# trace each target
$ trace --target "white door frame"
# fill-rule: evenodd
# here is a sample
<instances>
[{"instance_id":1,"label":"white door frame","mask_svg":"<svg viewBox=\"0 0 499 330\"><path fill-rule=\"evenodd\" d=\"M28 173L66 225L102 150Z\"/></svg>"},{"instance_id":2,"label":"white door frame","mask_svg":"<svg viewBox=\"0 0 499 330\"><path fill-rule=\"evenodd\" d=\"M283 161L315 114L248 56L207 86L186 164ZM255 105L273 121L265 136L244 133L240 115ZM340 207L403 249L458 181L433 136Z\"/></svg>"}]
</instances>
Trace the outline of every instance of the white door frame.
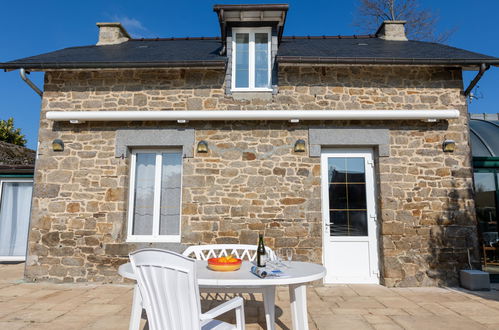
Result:
<instances>
[{"instance_id":1,"label":"white door frame","mask_svg":"<svg viewBox=\"0 0 499 330\"><path fill-rule=\"evenodd\" d=\"M33 183L35 179L31 178L24 178L20 177L22 178L0 178L0 204L2 200L2 198L3 186L4 182L29 182ZM9 262L24 261L26 260L26 254L23 256L4 256L0 255L0 262L5 261ZM29 231L30 227L31 219L28 219L28 234L27 241L29 238ZM32 197L31 195L30 206L30 218L31 216L31 211ZM28 242L26 242L26 247L28 244ZM26 252L27 254L27 249Z\"/></svg>"},{"instance_id":2,"label":"white door frame","mask_svg":"<svg viewBox=\"0 0 499 330\"><path fill-rule=\"evenodd\" d=\"M375 199L376 188L374 176L374 167L373 150L365 148L324 148L321 152L321 188L322 210L323 254L323 265L327 268L327 263L328 247L331 242L368 242L369 270L370 277L361 279L349 278L344 281L341 279L333 279L329 273L324 279L324 283L352 283L379 284L379 248L378 243L379 239L377 220L376 197ZM329 192L328 171L328 157L361 157L365 159L366 191L367 217L368 227L368 236L330 236Z\"/></svg>"}]
</instances>

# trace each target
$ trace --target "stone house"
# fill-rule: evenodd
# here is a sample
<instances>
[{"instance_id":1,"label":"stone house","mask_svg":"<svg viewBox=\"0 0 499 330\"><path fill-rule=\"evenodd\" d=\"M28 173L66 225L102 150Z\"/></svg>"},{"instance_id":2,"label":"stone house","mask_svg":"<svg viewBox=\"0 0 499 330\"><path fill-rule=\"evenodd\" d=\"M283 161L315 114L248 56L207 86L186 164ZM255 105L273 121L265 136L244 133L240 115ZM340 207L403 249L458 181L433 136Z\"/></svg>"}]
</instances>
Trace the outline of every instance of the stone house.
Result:
<instances>
[{"instance_id":1,"label":"stone house","mask_svg":"<svg viewBox=\"0 0 499 330\"><path fill-rule=\"evenodd\" d=\"M132 39L119 23L99 23L98 45L70 48L0 64L0 68L45 72L26 274L28 280L66 282L99 281L121 281L115 269L127 260L128 253L140 247L153 246L182 251L189 244L230 243L256 244L258 233L264 233L266 244L277 250L292 248L295 259L323 263L328 270L327 283L380 283L387 286L424 286L456 283L457 271L467 264L467 248L477 248L466 98L463 92L462 70L480 70L480 75L491 65L499 65L499 59L435 43L410 41L405 37L403 21L385 21L373 35L355 36L283 37L288 5L218 5L214 7L221 29L221 37L205 38ZM63 148L53 149L53 140L62 140Z\"/></svg>"}]
</instances>

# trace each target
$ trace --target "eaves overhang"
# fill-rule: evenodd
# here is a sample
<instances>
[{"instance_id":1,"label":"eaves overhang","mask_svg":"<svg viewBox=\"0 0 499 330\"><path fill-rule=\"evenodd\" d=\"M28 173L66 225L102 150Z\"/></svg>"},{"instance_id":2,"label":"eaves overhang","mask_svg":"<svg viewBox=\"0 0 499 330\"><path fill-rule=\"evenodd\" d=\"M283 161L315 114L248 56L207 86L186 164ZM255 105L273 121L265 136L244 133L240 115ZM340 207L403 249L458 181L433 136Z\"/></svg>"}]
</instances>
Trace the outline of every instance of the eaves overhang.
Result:
<instances>
[{"instance_id":1,"label":"eaves overhang","mask_svg":"<svg viewBox=\"0 0 499 330\"><path fill-rule=\"evenodd\" d=\"M194 68L207 67L211 67L224 68L226 64L226 59L221 60L207 61L178 61L156 62L60 62L56 63L52 62L49 63L13 62L0 63L0 69L7 71L23 68L27 70L37 70L39 71L65 69L115 69L124 68L129 69L138 68L173 68L177 67L182 68L190 67Z\"/></svg>"},{"instance_id":2,"label":"eaves overhang","mask_svg":"<svg viewBox=\"0 0 499 330\"><path fill-rule=\"evenodd\" d=\"M276 58L277 62L281 64L357 64L364 65L368 64L377 65L439 65L462 66L479 66L484 63L496 66L499 66L499 59L460 59L438 58L390 58L368 57L325 57L303 56L278 56Z\"/></svg>"}]
</instances>

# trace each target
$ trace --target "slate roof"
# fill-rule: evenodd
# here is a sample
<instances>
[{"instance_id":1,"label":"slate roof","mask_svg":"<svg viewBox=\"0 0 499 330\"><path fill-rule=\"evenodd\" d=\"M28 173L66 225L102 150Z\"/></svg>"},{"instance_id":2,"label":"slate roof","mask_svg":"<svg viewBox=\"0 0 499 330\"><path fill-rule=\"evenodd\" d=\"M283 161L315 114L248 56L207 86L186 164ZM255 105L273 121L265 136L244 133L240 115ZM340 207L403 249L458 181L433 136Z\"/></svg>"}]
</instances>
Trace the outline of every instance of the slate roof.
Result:
<instances>
[{"instance_id":1,"label":"slate roof","mask_svg":"<svg viewBox=\"0 0 499 330\"><path fill-rule=\"evenodd\" d=\"M2 141L0 141L0 174L11 173L33 173L35 161L36 151L20 146Z\"/></svg>"},{"instance_id":2,"label":"slate roof","mask_svg":"<svg viewBox=\"0 0 499 330\"><path fill-rule=\"evenodd\" d=\"M71 47L48 53L16 60L0 64L1 69L32 69L111 68L177 67L179 66L194 67L216 66L223 67L226 63L226 56L220 55L222 44L220 38L173 38L169 39L133 39L117 45ZM277 55L277 61L281 63L317 63L370 64L458 65L477 65L484 63L499 65L499 58L489 56L435 43L415 41L387 41L370 34L369 36L301 37L283 37Z\"/></svg>"},{"instance_id":3,"label":"slate roof","mask_svg":"<svg viewBox=\"0 0 499 330\"><path fill-rule=\"evenodd\" d=\"M388 41L372 36L363 36L355 38L350 37L314 38L287 38L282 40L277 56L278 62L295 62L362 64L437 64L474 65L485 63L499 65L499 59L489 56L441 44L417 41Z\"/></svg>"},{"instance_id":4,"label":"slate roof","mask_svg":"<svg viewBox=\"0 0 499 330\"><path fill-rule=\"evenodd\" d=\"M221 41L217 38L193 38L189 39L153 39L147 40L133 39L121 44L113 45L71 47L52 52L0 64L0 68L7 69L16 69L20 68L31 69L83 68L94 68L157 67L188 66L224 66L226 61L225 57L219 55Z\"/></svg>"}]
</instances>

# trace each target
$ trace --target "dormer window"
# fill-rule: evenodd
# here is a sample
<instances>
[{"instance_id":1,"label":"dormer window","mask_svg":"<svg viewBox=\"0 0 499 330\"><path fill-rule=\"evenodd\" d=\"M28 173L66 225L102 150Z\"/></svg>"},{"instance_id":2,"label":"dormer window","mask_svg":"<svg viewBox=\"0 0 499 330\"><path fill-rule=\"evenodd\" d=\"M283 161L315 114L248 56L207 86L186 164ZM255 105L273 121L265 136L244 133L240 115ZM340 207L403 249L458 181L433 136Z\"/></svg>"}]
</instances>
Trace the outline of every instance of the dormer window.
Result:
<instances>
[{"instance_id":1,"label":"dormer window","mask_svg":"<svg viewBox=\"0 0 499 330\"><path fill-rule=\"evenodd\" d=\"M232 31L232 91L271 91L271 27L263 27L259 28L233 28Z\"/></svg>"}]
</instances>

